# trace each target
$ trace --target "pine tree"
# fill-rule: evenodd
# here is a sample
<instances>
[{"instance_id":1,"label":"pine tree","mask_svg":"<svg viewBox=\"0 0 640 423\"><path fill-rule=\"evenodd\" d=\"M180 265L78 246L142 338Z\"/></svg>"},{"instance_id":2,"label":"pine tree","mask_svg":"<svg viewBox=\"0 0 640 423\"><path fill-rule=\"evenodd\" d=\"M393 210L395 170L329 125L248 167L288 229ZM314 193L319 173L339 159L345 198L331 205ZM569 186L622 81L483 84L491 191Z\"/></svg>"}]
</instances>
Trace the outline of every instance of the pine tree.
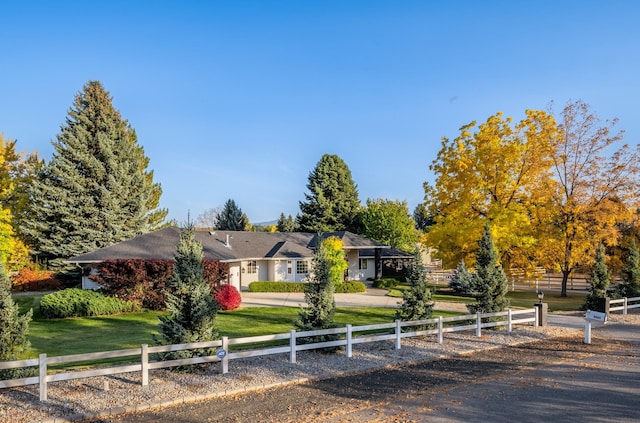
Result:
<instances>
[{"instance_id":1,"label":"pine tree","mask_svg":"<svg viewBox=\"0 0 640 423\"><path fill-rule=\"evenodd\" d=\"M489 225L486 225L476 255L476 272L474 275L474 282L476 303L467 306L470 312L490 313L503 311L508 305L508 300L506 297L508 290L508 281L503 269L499 262L497 249L495 247Z\"/></svg>"},{"instance_id":2,"label":"pine tree","mask_svg":"<svg viewBox=\"0 0 640 423\"><path fill-rule=\"evenodd\" d=\"M11 282L6 273L4 264L0 261L0 361L8 361L24 359L30 348L30 344L27 337L28 333L28 327L32 317L32 309L23 315L19 315L19 308L14 302L11 296ZM0 380L25 376L24 370L16 369L9 370L0 370Z\"/></svg>"},{"instance_id":3,"label":"pine tree","mask_svg":"<svg viewBox=\"0 0 640 423\"><path fill-rule=\"evenodd\" d=\"M640 296L640 253L634 240L629 251L629 254L625 261L625 265L622 270L621 275L621 283L619 287L619 292L622 297L636 297Z\"/></svg>"},{"instance_id":4,"label":"pine tree","mask_svg":"<svg viewBox=\"0 0 640 423\"><path fill-rule=\"evenodd\" d=\"M295 222L291 215L286 216L282 212L277 222L277 231L280 232L293 232L295 229Z\"/></svg>"},{"instance_id":5,"label":"pine tree","mask_svg":"<svg viewBox=\"0 0 640 423\"><path fill-rule=\"evenodd\" d=\"M595 261L589 278L589 293L585 300L583 307L584 310L595 310L597 307L599 298L606 297L608 288L611 281L611 276L606 261L605 249L601 244L596 249Z\"/></svg>"},{"instance_id":6,"label":"pine tree","mask_svg":"<svg viewBox=\"0 0 640 423\"><path fill-rule=\"evenodd\" d=\"M351 172L344 161L336 155L324 154L313 171L309 174L307 188L309 192L305 194L305 202L299 202L301 213L297 222L301 231L306 232L321 233L346 230L358 233L357 216L361 208L357 188L352 178Z\"/></svg>"},{"instance_id":7,"label":"pine tree","mask_svg":"<svg viewBox=\"0 0 640 423\"><path fill-rule=\"evenodd\" d=\"M146 170L149 161L138 144L135 132L112 105L112 98L98 81L90 81L76 97L65 123L53 144L54 153L50 161L39 172L31 187L32 210L33 214L25 223L25 232L34 243L34 253L55 268L61 266L64 259L113 244L152 230L163 220L167 212L157 209L161 187L153 182L153 173Z\"/></svg>"},{"instance_id":8,"label":"pine tree","mask_svg":"<svg viewBox=\"0 0 640 423\"><path fill-rule=\"evenodd\" d=\"M297 329L304 331L327 329L335 327L333 320L335 312L335 304L334 295L335 289L334 285L331 281L331 272L329 259L327 257L325 249L321 245L316 250L313 257L310 280L305 286L305 290L304 297L308 307L302 307L299 312L299 317L294 323ZM313 337L307 339L301 339L301 343L318 342L328 341L336 339L336 336L330 335Z\"/></svg>"},{"instance_id":9,"label":"pine tree","mask_svg":"<svg viewBox=\"0 0 640 423\"><path fill-rule=\"evenodd\" d=\"M474 278L468 270L464 262L465 261L461 261L454 271L451 279L449 283L449 287L457 293L468 294L473 294L474 290Z\"/></svg>"},{"instance_id":10,"label":"pine tree","mask_svg":"<svg viewBox=\"0 0 640 423\"><path fill-rule=\"evenodd\" d=\"M189 226L182 230L175 260L173 277L169 285L171 292L167 294L167 316L160 316L160 330L161 338L156 337L156 343L175 344L210 341L218 338L218 332L214 325L218 309L218 304L212 297L210 285L205 281L202 260L203 256L201 243L195 241L195 230L193 226ZM171 353L170 358L187 358L214 354L212 348L202 350L188 350Z\"/></svg>"},{"instance_id":11,"label":"pine tree","mask_svg":"<svg viewBox=\"0 0 640 423\"><path fill-rule=\"evenodd\" d=\"M217 217L216 224L216 229L220 230L241 231L246 231L249 224L248 218L236 204L234 200L229 199L224 205Z\"/></svg>"},{"instance_id":12,"label":"pine tree","mask_svg":"<svg viewBox=\"0 0 640 423\"><path fill-rule=\"evenodd\" d=\"M431 292L427 282L421 255L419 249L415 249L412 260L409 267L409 273L406 280L410 283L410 288L402 292L403 301L400 308L396 313L396 319L404 321L425 320L431 318L433 313L433 304ZM427 329L423 326L413 328L416 330Z\"/></svg>"}]
</instances>

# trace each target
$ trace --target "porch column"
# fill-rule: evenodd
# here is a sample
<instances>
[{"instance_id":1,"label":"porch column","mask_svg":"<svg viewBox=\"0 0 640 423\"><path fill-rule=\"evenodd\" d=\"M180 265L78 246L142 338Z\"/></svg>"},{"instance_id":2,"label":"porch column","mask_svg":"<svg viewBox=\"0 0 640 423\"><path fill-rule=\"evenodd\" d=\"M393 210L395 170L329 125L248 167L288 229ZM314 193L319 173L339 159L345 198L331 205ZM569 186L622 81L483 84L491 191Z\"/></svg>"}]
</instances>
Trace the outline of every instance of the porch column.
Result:
<instances>
[{"instance_id":1,"label":"porch column","mask_svg":"<svg viewBox=\"0 0 640 423\"><path fill-rule=\"evenodd\" d=\"M381 249L379 248L374 248L375 256L374 262L375 270L375 279L381 279L382 277L382 268Z\"/></svg>"}]
</instances>

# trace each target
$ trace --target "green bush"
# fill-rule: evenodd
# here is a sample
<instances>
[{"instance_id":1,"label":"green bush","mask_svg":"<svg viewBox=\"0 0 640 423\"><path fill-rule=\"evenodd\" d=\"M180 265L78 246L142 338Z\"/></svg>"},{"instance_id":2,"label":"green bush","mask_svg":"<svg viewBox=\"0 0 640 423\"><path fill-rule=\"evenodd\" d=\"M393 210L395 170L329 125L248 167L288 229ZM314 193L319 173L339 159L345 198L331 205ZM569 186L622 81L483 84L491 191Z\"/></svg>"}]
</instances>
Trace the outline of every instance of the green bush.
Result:
<instances>
[{"instance_id":1,"label":"green bush","mask_svg":"<svg viewBox=\"0 0 640 423\"><path fill-rule=\"evenodd\" d=\"M347 281L340 284L335 287L335 293L362 293L366 292L366 287L364 283L357 281Z\"/></svg>"},{"instance_id":2,"label":"green bush","mask_svg":"<svg viewBox=\"0 0 640 423\"><path fill-rule=\"evenodd\" d=\"M109 315L135 311L139 311L139 307L135 303L111 297L107 297L99 292L74 288L68 289L45 295L40 302L40 311L43 317L50 318L82 317L91 316Z\"/></svg>"},{"instance_id":3,"label":"green bush","mask_svg":"<svg viewBox=\"0 0 640 423\"><path fill-rule=\"evenodd\" d=\"M303 293L306 283L300 282L284 282L262 281L249 283L248 292L298 292ZM340 284L335 287L335 293L359 293L366 292L366 287L362 282L352 281L347 281Z\"/></svg>"},{"instance_id":4,"label":"green bush","mask_svg":"<svg viewBox=\"0 0 640 423\"><path fill-rule=\"evenodd\" d=\"M297 282L284 282L262 281L254 282L249 284L248 288L248 292L304 292L304 287L307 283Z\"/></svg>"},{"instance_id":5,"label":"green bush","mask_svg":"<svg viewBox=\"0 0 640 423\"><path fill-rule=\"evenodd\" d=\"M372 286L376 288L386 289L390 289L395 287L400 284L399 280L395 278L381 278L383 279L378 279L373 282Z\"/></svg>"}]
</instances>

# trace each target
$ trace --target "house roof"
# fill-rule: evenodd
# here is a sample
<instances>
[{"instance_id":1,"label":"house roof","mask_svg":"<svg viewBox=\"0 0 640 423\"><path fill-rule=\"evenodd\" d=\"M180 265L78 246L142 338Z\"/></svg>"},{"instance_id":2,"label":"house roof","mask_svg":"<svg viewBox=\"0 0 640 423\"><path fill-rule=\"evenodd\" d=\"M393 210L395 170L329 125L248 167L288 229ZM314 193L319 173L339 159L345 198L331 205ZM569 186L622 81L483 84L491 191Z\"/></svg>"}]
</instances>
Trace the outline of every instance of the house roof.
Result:
<instances>
[{"instance_id":1,"label":"house roof","mask_svg":"<svg viewBox=\"0 0 640 423\"><path fill-rule=\"evenodd\" d=\"M197 230L195 234L196 240L202 243L204 257L228 262L251 259L285 259L310 258L318 241L318 234L293 232L292 233L280 232L215 231ZM175 227L168 227L144 235L84 254L72 258L66 261L73 264L84 264L100 262L112 259L173 259L175 255L180 236L180 229ZM342 240L345 250L369 250L373 252L374 248L388 249L389 247L385 245L346 231L322 234L322 238L336 236Z\"/></svg>"}]
</instances>

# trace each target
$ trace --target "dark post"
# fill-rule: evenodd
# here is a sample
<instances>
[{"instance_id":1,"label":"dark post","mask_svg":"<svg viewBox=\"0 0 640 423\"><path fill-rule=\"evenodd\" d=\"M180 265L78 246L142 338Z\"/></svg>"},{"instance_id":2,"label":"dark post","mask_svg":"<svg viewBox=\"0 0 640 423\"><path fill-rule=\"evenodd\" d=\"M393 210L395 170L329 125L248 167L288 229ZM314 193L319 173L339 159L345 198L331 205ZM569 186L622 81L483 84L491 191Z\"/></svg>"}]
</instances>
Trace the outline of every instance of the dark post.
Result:
<instances>
[{"instance_id":1,"label":"dark post","mask_svg":"<svg viewBox=\"0 0 640 423\"><path fill-rule=\"evenodd\" d=\"M375 269L375 279L381 279L382 277L382 268L381 249L379 248L374 248L375 258L374 257Z\"/></svg>"},{"instance_id":2,"label":"dark post","mask_svg":"<svg viewBox=\"0 0 640 423\"><path fill-rule=\"evenodd\" d=\"M607 297L600 297L602 298L598 298L597 306L595 311L601 312L606 314L608 315L609 314L610 304L610 299Z\"/></svg>"}]
</instances>

